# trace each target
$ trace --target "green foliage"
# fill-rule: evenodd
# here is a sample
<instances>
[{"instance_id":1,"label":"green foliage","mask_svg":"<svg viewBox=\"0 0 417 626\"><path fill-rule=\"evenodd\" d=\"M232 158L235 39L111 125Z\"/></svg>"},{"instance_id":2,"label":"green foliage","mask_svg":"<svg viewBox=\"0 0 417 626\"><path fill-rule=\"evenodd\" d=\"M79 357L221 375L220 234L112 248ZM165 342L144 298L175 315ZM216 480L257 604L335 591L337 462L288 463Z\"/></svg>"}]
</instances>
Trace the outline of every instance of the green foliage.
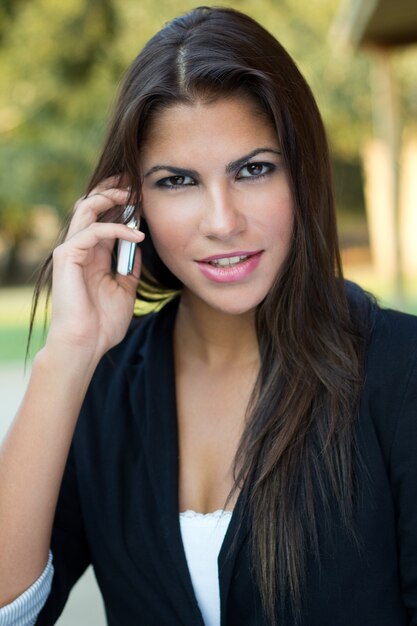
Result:
<instances>
[{"instance_id":1,"label":"green foliage","mask_svg":"<svg viewBox=\"0 0 417 626\"><path fill-rule=\"evenodd\" d=\"M63 217L83 192L101 144L108 116L120 78L124 70L149 37L172 17L196 6L195 0L62 0L0 0L0 72L3 80L0 95L0 231L13 238L20 226L24 230L25 214L38 204L53 206ZM208 2L208 4L226 4L249 14L266 26L284 45L293 56L312 87L324 116L334 153L345 161L357 161L363 138L371 134L371 110L368 59L339 48L329 36L330 27L341 0L233 0L229 2ZM415 116L417 105L415 57L403 55L398 64L403 87L403 99L407 115Z\"/></svg>"}]
</instances>

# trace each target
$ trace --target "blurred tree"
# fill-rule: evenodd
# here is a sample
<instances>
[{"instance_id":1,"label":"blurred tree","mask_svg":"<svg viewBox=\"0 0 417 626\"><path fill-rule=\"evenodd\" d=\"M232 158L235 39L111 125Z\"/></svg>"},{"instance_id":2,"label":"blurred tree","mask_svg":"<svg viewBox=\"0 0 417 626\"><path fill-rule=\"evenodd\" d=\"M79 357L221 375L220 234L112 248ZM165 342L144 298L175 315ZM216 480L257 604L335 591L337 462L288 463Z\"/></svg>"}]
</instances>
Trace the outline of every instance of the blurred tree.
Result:
<instances>
[{"instance_id":1,"label":"blurred tree","mask_svg":"<svg viewBox=\"0 0 417 626\"><path fill-rule=\"evenodd\" d=\"M103 101L103 91L109 99L110 90L102 69L108 49L117 32L117 16L111 0L76 0L70 3L57 3L53 0L34 0L30 3L21 0L15 3L6 3L1 9L9 26L1 31L0 63L3 86L0 97L0 228L8 244L8 258L3 272L9 282L19 276L19 249L27 235L28 212L37 204L51 204L62 214L74 203L75 193L81 194L96 151L97 138L102 132L104 108L101 117L96 117L96 101Z\"/></svg>"},{"instance_id":2,"label":"blurred tree","mask_svg":"<svg viewBox=\"0 0 417 626\"><path fill-rule=\"evenodd\" d=\"M24 234L25 215L36 204L48 204L63 216L82 193L101 143L109 111L115 96L115 89L125 68L150 36L172 17L196 6L195 0L87 0L58 1L53 0L0 0L0 68L2 84L0 91L0 231L9 239L11 259L18 259L15 247L21 245L22 237L15 235L20 223ZM297 61L316 95L328 129L334 154L344 162L357 164L362 138L371 134L367 60L336 49L327 35L340 0L233 0L226 4L248 13L267 27L283 44ZM403 58L404 98L410 111L416 110L416 93L408 71L413 60ZM348 168L337 168L337 172L346 172ZM14 272L12 262L8 271Z\"/></svg>"}]
</instances>

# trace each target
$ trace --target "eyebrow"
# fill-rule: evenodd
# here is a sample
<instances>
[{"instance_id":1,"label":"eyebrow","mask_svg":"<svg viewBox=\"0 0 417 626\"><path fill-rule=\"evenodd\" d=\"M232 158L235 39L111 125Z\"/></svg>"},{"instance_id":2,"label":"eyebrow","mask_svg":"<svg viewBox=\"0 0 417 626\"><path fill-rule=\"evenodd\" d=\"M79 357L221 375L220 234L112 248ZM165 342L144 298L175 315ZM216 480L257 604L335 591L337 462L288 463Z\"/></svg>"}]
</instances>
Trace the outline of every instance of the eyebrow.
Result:
<instances>
[{"instance_id":1,"label":"eyebrow","mask_svg":"<svg viewBox=\"0 0 417 626\"><path fill-rule=\"evenodd\" d=\"M238 159L229 163L225 169L226 173L229 174L239 169L248 162L248 160L261 153L269 152L278 155L282 154L280 150L268 147L261 147L263 148L258 148ZM145 178L158 171L164 170L171 173L183 176L189 176L197 178L198 174L196 170L170 166L170 165L154 165L144 176Z\"/></svg>"}]
</instances>

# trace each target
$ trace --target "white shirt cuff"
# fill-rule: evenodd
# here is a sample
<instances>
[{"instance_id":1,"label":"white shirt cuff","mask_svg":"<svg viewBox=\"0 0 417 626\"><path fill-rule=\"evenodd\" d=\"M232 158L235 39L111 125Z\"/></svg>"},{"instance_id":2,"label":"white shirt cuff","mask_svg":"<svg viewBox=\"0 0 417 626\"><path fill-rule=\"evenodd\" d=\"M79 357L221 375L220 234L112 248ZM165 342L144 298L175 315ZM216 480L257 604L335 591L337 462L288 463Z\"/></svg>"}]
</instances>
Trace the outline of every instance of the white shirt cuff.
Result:
<instances>
[{"instance_id":1,"label":"white shirt cuff","mask_svg":"<svg viewBox=\"0 0 417 626\"><path fill-rule=\"evenodd\" d=\"M0 609L0 626L33 626L36 622L37 618L49 595L51 588L54 570L52 562L52 554L50 550L47 564L40 577L35 581L33 585L12 602Z\"/></svg>"}]
</instances>

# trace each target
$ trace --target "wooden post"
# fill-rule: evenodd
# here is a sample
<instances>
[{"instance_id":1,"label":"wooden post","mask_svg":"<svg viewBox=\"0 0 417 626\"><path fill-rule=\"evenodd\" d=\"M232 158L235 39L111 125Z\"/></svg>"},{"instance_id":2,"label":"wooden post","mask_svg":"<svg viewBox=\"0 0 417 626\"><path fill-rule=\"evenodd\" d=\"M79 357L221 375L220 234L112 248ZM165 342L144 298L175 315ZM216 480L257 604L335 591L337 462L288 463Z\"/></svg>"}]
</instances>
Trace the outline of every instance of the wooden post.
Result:
<instances>
[{"instance_id":1,"label":"wooden post","mask_svg":"<svg viewBox=\"0 0 417 626\"><path fill-rule=\"evenodd\" d=\"M401 154L400 193L401 223L401 253L403 265L403 272L409 279L415 282L417 275L417 134L416 129L409 129L409 132L404 135Z\"/></svg>"},{"instance_id":2,"label":"wooden post","mask_svg":"<svg viewBox=\"0 0 417 626\"><path fill-rule=\"evenodd\" d=\"M401 253L400 228L400 213L399 202L400 174L399 169L401 136L399 106L395 77L393 72L390 53L382 49L374 49L373 77L373 108L374 130L375 136L385 144L388 169L380 178L380 185L386 195L386 202L390 216L381 216L382 220L387 218L392 225L391 246L393 250L392 269L393 290L398 306L404 302L404 286ZM374 215L374 224L369 227L378 228Z\"/></svg>"}]
</instances>

